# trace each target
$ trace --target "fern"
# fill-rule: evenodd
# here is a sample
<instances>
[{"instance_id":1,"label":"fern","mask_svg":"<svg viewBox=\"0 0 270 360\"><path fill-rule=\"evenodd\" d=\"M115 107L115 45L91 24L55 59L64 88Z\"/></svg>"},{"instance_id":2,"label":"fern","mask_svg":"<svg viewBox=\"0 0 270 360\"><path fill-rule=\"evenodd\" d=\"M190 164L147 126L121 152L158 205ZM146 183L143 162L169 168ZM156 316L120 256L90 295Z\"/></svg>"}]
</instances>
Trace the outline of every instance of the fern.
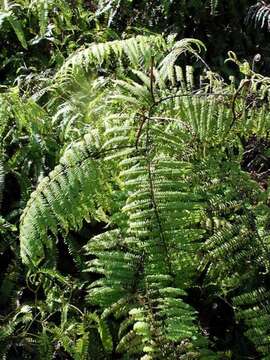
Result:
<instances>
[{"instance_id":1,"label":"fern","mask_svg":"<svg viewBox=\"0 0 270 360\"><path fill-rule=\"evenodd\" d=\"M216 8L217 9L219 4L219 0L211 0L210 3L211 9L211 13L213 16L216 12Z\"/></svg>"},{"instance_id":2,"label":"fern","mask_svg":"<svg viewBox=\"0 0 270 360\"><path fill-rule=\"evenodd\" d=\"M53 357L53 349L51 336L49 334L45 327L40 334L39 334L37 342L39 355L42 359L47 360L51 360Z\"/></svg>"},{"instance_id":3,"label":"fern","mask_svg":"<svg viewBox=\"0 0 270 360\"><path fill-rule=\"evenodd\" d=\"M270 346L269 335L270 330L269 323L270 316L269 311L269 292L264 288L256 288L258 289L237 296L234 300L234 305L240 309L238 312L238 320L244 320L248 328L246 332L246 336L253 342L260 353L263 354L263 359L268 359Z\"/></svg>"},{"instance_id":4,"label":"fern","mask_svg":"<svg viewBox=\"0 0 270 360\"><path fill-rule=\"evenodd\" d=\"M165 76L164 76L167 72L168 71L168 67L170 67L174 65L178 57L182 54L188 52L196 56L197 57L199 57L198 53L205 48L204 44L200 41L198 40L185 38L177 42L173 45L172 49L168 55L162 60L161 65L160 63L162 77L165 78Z\"/></svg>"},{"instance_id":5,"label":"fern","mask_svg":"<svg viewBox=\"0 0 270 360\"><path fill-rule=\"evenodd\" d=\"M266 27L269 31L270 27L270 5L266 3L268 2L263 1L259 1L254 5L250 7L246 18L246 22L253 24L256 27L264 28Z\"/></svg>"},{"instance_id":6,"label":"fern","mask_svg":"<svg viewBox=\"0 0 270 360\"><path fill-rule=\"evenodd\" d=\"M118 347L118 351L127 351L131 354L145 352L157 358L165 356L167 346L172 341L181 341L191 339L193 333L199 332L193 324L196 315L193 309L182 301L180 296L186 296L183 288L187 287L192 278L191 263L193 263L195 272L194 256L199 246L199 240L203 234L195 225L200 218L201 207L200 202L200 196L194 195L194 205L187 202L188 185L182 177L192 173L192 168L187 164L166 158L155 158L151 153L150 158L137 154L136 156L125 160L119 165L124 168L121 174L125 179L125 183L129 193L126 204L122 210L128 215L127 228L122 234L115 230L98 236L90 241L87 247L88 254L98 257L88 263L88 271L100 273L106 277L91 284L89 291L89 301L105 308L111 307L113 311L119 311L118 303L122 305L122 311L130 313L133 317L133 329L121 338ZM186 349L180 346L176 354L185 353ZM203 354L205 350L199 349L197 354ZM138 295L138 299L132 294L135 290ZM163 142L156 138L160 146ZM179 254L183 262L178 262ZM177 191L180 184L182 191ZM142 302L143 308L138 307ZM193 222L195 228L190 227ZM117 250L118 246L122 251ZM195 350L197 345L195 340ZM212 356L209 351L208 356Z\"/></svg>"},{"instance_id":7,"label":"fern","mask_svg":"<svg viewBox=\"0 0 270 360\"><path fill-rule=\"evenodd\" d=\"M102 178L108 176L105 168L101 170L98 151L95 146L98 140L94 135L85 136L85 140L77 144L72 148L67 150L61 160L59 165L39 185L36 191L32 196L21 218L21 255L24 263L37 265L44 256L50 261L53 253L54 252L52 238L46 236L49 229L55 236L59 229L59 225L66 231L70 228L78 229L82 224L82 219L90 220L90 217L100 220L99 210L94 207L98 203L106 211L109 207L109 203L104 192L110 193L110 187L107 185L104 187ZM64 199L60 196L63 192L68 196Z\"/></svg>"},{"instance_id":8,"label":"fern","mask_svg":"<svg viewBox=\"0 0 270 360\"><path fill-rule=\"evenodd\" d=\"M53 338L58 340L65 351L74 358L86 357L90 347L90 331L85 322L94 323L104 348L109 353L118 353L125 358L160 359L217 359L222 358L201 329L200 316L193 305L196 301L190 298L191 289L197 289L206 294L211 286L217 296L222 297L233 306L238 317L246 321L247 336L253 341L258 351L267 357L268 329L267 274L269 270L269 223L268 194L240 167L246 139L256 134L266 138L268 130L267 105L250 105L245 98L245 88L235 88L233 84L224 84L220 78L209 71L205 77L203 88L196 89L197 81L190 66L185 71L174 63L182 51L194 52L193 45L200 47L200 43L189 40L181 42L158 62L159 56L153 56L154 45L148 44L149 38L139 38L94 45L78 56L78 70L90 64L104 66L116 53L125 62L128 57L131 67L128 78L121 70L116 80L105 82L97 117L89 117L88 133L82 141L74 143L65 151L57 168L41 181L29 201L21 217L20 238L22 260L31 270L34 285L42 283L49 305L54 308L57 302L55 293L62 298L58 283L68 287L67 282L56 271L55 243L59 240L58 233L62 232L71 254L84 271L87 308L94 307L97 313L85 316L64 298L61 325L52 328ZM84 264L78 246L68 232L72 229L79 230L84 222L93 220L106 222L103 232L91 237L84 247L88 262ZM76 63L70 58L57 75L62 80L76 79ZM253 307L260 308L262 323L249 321L248 316L253 317ZM68 313L73 310L88 320L79 323L68 318ZM167 45L160 37L153 37L153 41L159 41L165 50ZM257 89L260 97L264 89L250 86L251 93ZM118 337L109 334L112 328ZM263 337L260 342L257 335L261 333ZM143 59L143 46L147 51Z\"/></svg>"},{"instance_id":9,"label":"fern","mask_svg":"<svg viewBox=\"0 0 270 360\"><path fill-rule=\"evenodd\" d=\"M79 50L70 57L66 61L56 75L56 81L67 78L80 69L90 70L91 66L100 67L103 65L110 63L114 60L121 64L125 56L129 63L134 69L144 65L146 67L150 64L152 57L165 51L171 47L173 39L169 39L168 44L162 36L158 35L144 36L140 35L138 36L123 40L116 40L106 43L92 44L87 48ZM178 43L177 50L178 57L179 51L186 52L191 50L195 52L192 47L193 42L197 45L202 44L191 39L186 39L186 40Z\"/></svg>"},{"instance_id":10,"label":"fern","mask_svg":"<svg viewBox=\"0 0 270 360\"><path fill-rule=\"evenodd\" d=\"M38 1L34 0L35 1L31 1L30 8L32 8L36 7L37 9L38 17L39 21L40 33L43 37L47 29L48 24L49 12L49 7L50 3L52 6L52 2L51 2L47 0Z\"/></svg>"},{"instance_id":11,"label":"fern","mask_svg":"<svg viewBox=\"0 0 270 360\"><path fill-rule=\"evenodd\" d=\"M179 344L183 341L189 343L197 357L205 353L212 356L205 343L199 329L193 322L196 318L196 313L184 300L185 290L191 283L196 271L196 255L204 232L197 228L203 209L203 198L195 193L192 202L187 178L192 176L193 169L190 164L171 158L179 146L176 141L174 147L167 147L168 141L171 141L172 129L168 129L168 134L164 134L159 126L154 126L141 139L143 146L137 153L136 148L129 145L129 139L134 137L136 129L132 126L120 128L108 126L105 136L106 141L103 148L106 163L117 157L119 162L120 173L125 189L128 193L122 215L111 220L119 229L102 234L91 240L88 247L88 253L96 258L88 263L88 271L105 275L105 277L91 284L89 290L88 301L92 304L97 304L106 312L120 302L120 311L126 315L144 304L142 311L145 323L149 324L149 331L143 329L141 323L134 319L134 331L131 336L128 332L123 335L118 347L118 351L126 351L126 340L134 336L134 349L130 352L153 353L153 357L160 358L172 352L172 343L176 342L180 345L175 354L188 353L187 347ZM95 186L89 177L93 168L93 159L88 160L89 153L84 148L90 145L86 138L85 143L78 144L74 150L68 150L57 169L39 185L35 194L29 202L21 221L21 249L23 261L30 265L38 265L44 255L53 260L53 244L48 242L47 233L49 229L55 235L57 230L57 221L66 230L80 225L83 212L78 206L85 206L85 217L90 213L94 218L98 218L95 208L103 207L104 188L97 185L102 176L99 162L99 174L95 166ZM91 162L78 180L72 170L84 161ZM148 135L160 145L149 151ZM75 180L80 181L82 194L75 192ZM59 202L60 190L65 192L67 196ZM99 191L103 195L97 197L97 202L93 204L92 199ZM56 181L59 194L54 190ZM128 300L133 293L132 304ZM196 333L199 340L193 340ZM184 260L179 263L179 255ZM91 203L87 203L90 194ZM54 264L47 261L47 266ZM157 149L164 154L159 155ZM45 206L44 199L48 199ZM64 175L67 180L61 179ZM125 84L119 83L120 87Z\"/></svg>"},{"instance_id":12,"label":"fern","mask_svg":"<svg viewBox=\"0 0 270 360\"><path fill-rule=\"evenodd\" d=\"M265 356L269 354L269 328L264 326L268 321L269 315L267 302L268 298L267 292L262 287L266 280L269 267L269 255L267 221L267 208L264 204L264 198L260 193L259 187L247 175L239 169L235 169L222 179L222 184L217 182L212 185L219 196L212 199L208 214L212 219L212 223L207 225L213 233L207 240L204 245L206 252L204 265L208 263L208 275L211 280L216 282L224 293L232 293L233 301L238 320L244 320L249 329L245 333L255 345L258 351ZM253 207L250 202L254 202L258 205ZM224 173L224 169L221 164L221 172ZM226 196L223 192L222 188L226 189ZM248 199L245 194L250 194ZM242 191L237 190L238 186Z\"/></svg>"}]
</instances>

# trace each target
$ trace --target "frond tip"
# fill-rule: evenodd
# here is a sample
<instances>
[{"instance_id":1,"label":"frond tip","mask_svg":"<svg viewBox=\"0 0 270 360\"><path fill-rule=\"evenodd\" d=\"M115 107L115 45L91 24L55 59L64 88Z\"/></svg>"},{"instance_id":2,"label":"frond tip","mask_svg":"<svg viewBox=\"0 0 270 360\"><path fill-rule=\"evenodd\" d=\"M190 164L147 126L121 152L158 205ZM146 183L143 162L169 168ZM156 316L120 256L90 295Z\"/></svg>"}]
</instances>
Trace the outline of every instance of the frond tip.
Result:
<instances>
[{"instance_id":1,"label":"frond tip","mask_svg":"<svg viewBox=\"0 0 270 360\"><path fill-rule=\"evenodd\" d=\"M168 68L171 68L175 63L179 56L185 53L189 53L194 55L196 57L201 59L199 55L199 54L202 50L206 50L206 48L204 44L199 40L191 38L185 38L179 41L178 41L174 44L172 49L170 53L164 58L160 65L160 69L161 75L165 78L166 78L165 74L167 74L168 70Z\"/></svg>"}]
</instances>

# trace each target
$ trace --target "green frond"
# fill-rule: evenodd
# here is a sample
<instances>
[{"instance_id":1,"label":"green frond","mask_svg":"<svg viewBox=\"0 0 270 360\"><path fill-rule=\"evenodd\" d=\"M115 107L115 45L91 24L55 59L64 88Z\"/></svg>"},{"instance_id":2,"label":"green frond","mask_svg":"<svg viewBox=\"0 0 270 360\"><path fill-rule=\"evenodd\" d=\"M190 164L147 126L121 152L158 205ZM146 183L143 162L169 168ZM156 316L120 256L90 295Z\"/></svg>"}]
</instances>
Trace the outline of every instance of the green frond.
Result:
<instances>
[{"instance_id":1,"label":"green frond","mask_svg":"<svg viewBox=\"0 0 270 360\"><path fill-rule=\"evenodd\" d=\"M130 82L124 81L117 80L119 81L115 81L115 83L118 87L123 95L123 93L127 94L126 96L124 95L117 96L116 94L113 98L117 100L122 100L137 106L146 107L151 106L153 100L152 99L150 90L146 87L137 83L134 81Z\"/></svg>"},{"instance_id":2,"label":"green frond","mask_svg":"<svg viewBox=\"0 0 270 360\"><path fill-rule=\"evenodd\" d=\"M197 95L199 96L186 96L178 102L179 109L178 113L182 121L186 122L200 142L206 145L212 145L218 142L224 142L224 141L228 135L232 122L232 113L231 108L227 106L221 99L210 95L209 97Z\"/></svg>"},{"instance_id":3,"label":"green frond","mask_svg":"<svg viewBox=\"0 0 270 360\"><path fill-rule=\"evenodd\" d=\"M127 353L129 357L130 356L140 354L144 353L143 352L143 345L141 337L137 335L135 331L131 329L126 335L121 338L118 344L116 349L118 353Z\"/></svg>"},{"instance_id":4,"label":"green frond","mask_svg":"<svg viewBox=\"0 0 270 360\"><path fill-rule=\"evenodd\" d=\"M111 334L108 326L103 318L94 313L90 313L92 314L87 314L87 319L94 322L96 324L98 333L99 333L102 344L106 352L112 352L113 348L113 342Z\"/></svg>"},{"instance_id":5,"label":"green frond","mask_svg":"<svg viewBox=\"0 0 270 360\"><path fill-rule=\"evenodd\" d=\"M259 288L250 292L242 294L234 298L234 305L238 308L237 317L240 320L244 320L248 328L245 334L254 344L259 352L264 355L263 359L266 359L269 354L270 344L270 315L269 292L264 288Z\"/></svg>"},{"instance_id":6,"label":"green frond","mask_svg":"<svg viewBox=\"0 0 270 360\"><path fill-rule=\"evenodd\" d=\"M43 327L42 332L39 333L37 341L37 347L40 358L41 358L45 360L51 360L53 357L53 353L54 351L51 337L48 331L47 332L45 327L44 329Z\"/></svg>"},{"instance_id":7,"label":"green frond","mask_svg":"<svg viewBox=\"0 0 270 360\"><path fill-rule=\"evenodd\" d=\"M165 157L148 156L136 154L120 161L121 175L129 194L123 211L128 217L126 228L121 235L120 230L113 230L97 236L91 239L86 247L88 255L96 256L87 263L87 271L99 273L104 277L90 284L88 300L92 303L98 304L103 308L113 307L128 295L134 294L133 301L129 303L130 313L134 313L140 301L145 304L144 311L145 321L138 321L134 317L134 326L132 331L125 325L120 332L121 339L117 348L120 352L125 351L138 353L150 350L159 354L163 346L172 342L188 341L192 344L192 338L195 332L200 337L198 329L194 323L196 319L196 312L182 300L186 293L182 289L187 287L193 275L190 269L191 263L196 268L196 253L200 245L199 241L204 232L197 228L196 223L200 222L202 212L203 200L198 194L193 200L188 192L189 183L184 180L193 171L189 164ZM150 177L155 180L149 185ZM125 328L128 332L123 335ZM128 307L124 306L126 312Z\"/></svg>"},{"instance_id":8,"label":"green frond","mask_svg":"<svg viewBox=\"0 0 270 360\"><path fill-rule=\"evenodd\" d=\"M268 230L265 229L266 225L264 217L259 214L264 210L260 203L260 188L240 169L236 169L223 178L222 184L215 184L210 193L215 189L217 196L210 199L210 204L207 215L211 220L207 227L212 234L206 239L204 246L206 253L204 257L204 266L208 263L207 277L216 282L226 292L231 289L236 295L232 299L237 319L244 321L247 328L246 335L254 344L257 350L264 355L268 355L269 341L269 291L262 286L266 280L269 269L269 263ZM246 191L254 197L257 204L252 206L243 196ZM242 192L236 191L236 183L240 186ZM225 170L221 168L222 174ZM226 193L221 189L226 189Z\"/></svg>"},{"instance_id":9,"label":"green frond","mask_svg":"<svg viewBox=\"0 0 270 360\"><path fill-rule=\"evenodd\" d=\"M54 243L53 238L62 227L62 231L67 231L72 228L77 229L81 227L83 219L89 221L90 218L99 219L99 213L98 208L102 206L106 212L110 206L108 199L110 192L110 187L108 183L103 182L109 172L100 160L99 150L96 146L98 139L91 136L87 135L84 140L74 145L64 153L59 165L45 178L40 182L36 190L32 195L21 217L20 239L21 243L21 254L23 262L29 265L37 265L45 256L49 263L54 261L53 251L54 247ZM61 194L65 194L64 198Z\"/></svg>"},{"instance_id":10,"label":"green frond","mask_svg":"<svg viewBox=\"0 0 270 360\"><path fill-rule=\"evenodd\" d=\"M160 64L160 72L163 79L165 80L167 79L169 75L168 71L170 71L172 67L175 63L179 56L186 53L190 53L194 55L196 57L202 50L206 50L206 48L204 44L199 40L190 38L186 38L179 41L178 41L174 44L172 49L168 55L164 58Z\"/></svg>"},{"instance_id":11,"label":"green frond","mask_svg":"<svg viewBox=\"0 0 270 360\"><path fill-rule=\"evenodd\" d=\"M40 35L43 37L47 29L49 17L49 7L52 6L52 2L51 2L47 0L42 0L36 1L38 0L32 0L30 4L30 8L31 10L35 10L37 11L39 24L40 30Z\"/></svg>"},{"instance_id":12,"label":"green frond","mask_svg":"<svg viewBox=\"0 0 270 360\"><path fill-rule=\"evenodd\" d=\"M102 274L104 277L92 283L88 289L88 299L90 303L98 304L104 309L108 308L119 301L126 293L131 292L136 280L135 278L136 270L139 266L140 260L139 254L137 255L130 252L121 250L125 247L124 239L119 230L112 230L96 236L89 241L85 248L88 254L97 257L87 263L87 271Z\"/></svg>"},{"instance_id":13,"label":"green frond","mask_svg":"<svg viewBox=\"0 0 270 360\"><path fill-rule=\"evenodd\" d=\"M0 95L0 101L3 108L3 122L0 128L1 129L3 125L3 131L7 121L8 121L10 117L14 119L19 130L26 129L31 136L35 134L44 132L44 125L47 125L48 116L45 110L39 105L31 98L25 99L20 95L18 87L14 87L9 89L9 91ZM0 135L2 132L0 130Z\"/></svg>"},{"instance_id":14,"label":"green frond","mask_svg":"<svg viewBox=\"0 0 270 360\"><path fill-rule=\"evenodd\" d=\"M219 0L210 0L211 11L211 15L214 15L215 14L217 9L220 2Z\"/></svg>"},{"instance_id":15,"label":"green frond","mask_svg":"<svg viewBox=\"0 0 270 360\"><path fill-rule=\"evenodd\" d=\"M56 75L56 81L63 79L79 69L89 70L92 67L100 67L105 64L113 61L114 58L117 62L122 61L123 57L126 57L131 65L135 68L139 68L141 64L150 61L152 54L155 54L155 50L166 51L168 45L163 37L159 35L141 36L142 35L128 39L122 40L116 40L109 42L96 44L92 44L87 48L79 50L70 57L66 61L62 67Z\"/></svg>"}]
</instances>

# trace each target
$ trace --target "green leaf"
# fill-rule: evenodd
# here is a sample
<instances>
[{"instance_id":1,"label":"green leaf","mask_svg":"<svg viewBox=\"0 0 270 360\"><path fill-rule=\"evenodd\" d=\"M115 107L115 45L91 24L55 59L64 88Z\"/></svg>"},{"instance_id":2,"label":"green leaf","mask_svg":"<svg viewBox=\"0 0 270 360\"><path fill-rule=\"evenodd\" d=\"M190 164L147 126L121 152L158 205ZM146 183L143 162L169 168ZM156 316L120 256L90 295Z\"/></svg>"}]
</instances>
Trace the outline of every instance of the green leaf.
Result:
<instances>
[{"instance_id":1,"label":"green leaf","mask_svg":"<svg viewBox=\"0 0 270 360\"><path fill-rule=\"evenodd\" d=\"M23 48L27 49L28 48L24 33L21 23L18 19L16 19L14 15L11 13L8 18L8 20L9 22L16 34L18 39L20 42Z\"/></svg>"}]
</instances>

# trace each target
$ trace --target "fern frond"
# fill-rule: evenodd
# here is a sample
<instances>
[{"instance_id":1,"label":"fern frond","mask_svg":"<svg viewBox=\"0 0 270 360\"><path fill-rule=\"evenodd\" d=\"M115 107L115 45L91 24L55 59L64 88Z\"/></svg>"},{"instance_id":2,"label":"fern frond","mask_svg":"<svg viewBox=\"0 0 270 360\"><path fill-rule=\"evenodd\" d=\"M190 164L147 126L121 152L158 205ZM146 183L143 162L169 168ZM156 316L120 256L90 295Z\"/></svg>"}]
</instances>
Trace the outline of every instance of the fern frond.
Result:
<instances>
[{"instance_id":1,"label":"fern frond","mask_svg":"<svg viewBox=\"0 0 270 360\"><path fill-rule=\"evenodd\" d=\"M219 4L219 0L210 0L211 11L211 15L214 15L216 12L217 8Z\"/></svg>"},{"instance_id":2,"label":"fern frond","mask_svg":"<svg viewBox=\"0 0 270 360\"><path fill-rule=\"evenodd\" d=\"M53 358L53 354L54 350L51 337L46 329L47 328L43 328L41 332L39 333L37 341L37 350L39 354L40 358L44 359L45 360L50 360Z\"/></svg>"},{"instance_id":3,"label":"fern frond","mask_svg":"<svg viewBox=\"0 0 270 360\"><path fill-rule=\"evenodd\" d=\"M36 9L38 16L39 25L40 29L40 35L43 37L47 29L49 16L49 5L53 5L47 0L42 0L36 1L38 0L32 0L30 4L30 9Z\"/></svg>"},{"instance_id":4,"label":"fern frond","mask_svg":"<svg viewBox=\"0 0 270 360\"><path fill-rule=\"evenodd\" d=\"M270 27L270 5L268 4L264 1L259 1L254 5L250 7L246 18L246 22L253 24L256 27L264 28L265 26L269 31Z\"/></svg>"},{"instance_id":5,"label":"fern frond","mask_svg":"<svg viewBox=\"0 0 270 360\"><path fill-rule=\"evenodd\" d=\"M21 217L20 240L21 238L21 254L23 262L31 265L37 265L46 254L49 264L53 259L53 244L52 235L56 236L61 227L66 231L70 228L80 228L83 219L89 221L90 216L99 220L98 210L96 204L102 205L106 211L109 208L108 197L110 193L110 186L104 184L106 169L99 160L99 153L95 145L97 139L88 134L83 141L76 144L65 152L59 164L48 176L41 181L36 190L32 195ZM53 234L49 237L48 230ZM64 197L60 194L66 194Z\"/></svg>"},{"instance_id":6,"label":"fern frond","mask_svg":"<svg viewBox=\"0 0 270 360\"><path fill-rule=\"evenodd\" d=\"M196 57L201 50L206 50L205 46L200 40L188 38L186 38L179 41L174 44L172 49L168 55L164 58L160 64L160 72L163 79L166 80L168 77L168 73L180 55L187 53L191 53L192 54Z\"/></svg>"},{"instance_id":7,"label":"fern frond","mask_svg":"<svg viewBox=\"0 0 270 360\"><path fill-rule=\"evenodd\" d=\"M264 288L259 288L252 291L238 296L234 298L234 305L238 308L237 317L239 319L244 320L248 328L245 334L254 344L259 352L264 355L263 359L267 359L269 354L270 344L270 315L269 292Z\"/></svg>"},{"instance_id":8,"label":"fern frond","mask_svg":"<svg viewBox=\"0 0 270 360\"><path fill-rule=\"evenodd\" d=\"M140 261L139 255L133 254L130 252L125 253L116 249L124 247L124 240L121 234L118 230L112 230L92 238L86 247L87 254L96 256L98 258L88 262L87 267L87 271L104 274L104 278L96 281L90 285L89 289L88 300L92 303L100 305L104 308L108 308L119 301L128 291L131 291L134 286L136 269L137 269Z\"/></svg>"},{"instance_id":9,"label":"fern frond","mask_svg":"<svg viewBox=\"0 0 270 360\"><path fill-rule=\"evenodd\" d=\"M92 44L87 48L79 50L70 57L67 60L56 75L56 81L63 79L79 69L89 70L91 66L100 67L106 63L110 63L114 58L117 61L122 61L123 57L127 58L129 62L134 68L138 68L144 62L149 63L151 57L155 52L155 50L166 51L168 46L164 38L159 35L154 35L150 36L139 36L124 40L116 40L106 43Z\"/></svg>"},{"instance_id":10,"label":"fern frond","mask_svg":"<svg viewBox=\"0 0 270 360\"><path fill-rule=\"evenodd\" d=\"M194 133L198 138L198 140L204 144L214 144L220 141L223 142L227 136L232 122L232 111L224 102L220 103L221 99L217 99L215 96L211 97L199 96L187 96L178 102L179 110L179 116L192 128Z\"/></svg>"},{"instance_id":11,"label":"fern frond","mask_svg":"<svg viewBox=\"0 0 270 360\"><path fill-rule=\"evenodd\" d=\"M133 330L124 324L120 333L121 337L117 350L132 353L151 353L155 358L159 358L163 349L172 342L192 341L192 334L197 333L200 338L199 331L193 323L196 318L196 312L182 300L186 293L182 289L187 287L192 275L190 271L190 264L195 264L196 250L200 246L199 241L203 233L195 225L200 219L202 197L188 194L188 184L185 180L187 174L192 173L190 165L165 157L147 157L139 152L135 157L132 153L119 164L122 169L121 174L129 194L123 212L127 215L128 219L122 233L118 230L110 231L91 239L86 247L89 255L96 257L87 264L88 271L100 273L103 277L90 285L88 300L92 303L98 304L103 308L114 308L117 303L122 305L123 312L134 313L140 303L144 304L143 312L145 320L139 322L134 318ZM132 300L127 303L121 301L127 296L134 294ZM153 184L149 186L149 176L153 179ZM178 261L180 252L182 261ZM151 161L150 169L147 161ZM130 346L126 348L128 341Z\"/></svg>"},{"instance_id":12,"label":"fern frond","mask_svg":"<svg viewBox=\"0 0 270 360\"><path fill-rule=\"evenodd\" d=\"M214 279L227 292L232 291L237 294L232 299L237 318L243 320L248 328L246 334L256 347L264 356L268 354L269 344L269 291L262 286L266 280L269 267L269 260L268 232L264 217L261 213L268 212L260 202L261 197L259 187L239 169L232 172L222 179L222 183L211 184L213 195L213 190L217 192L217 196L211 200L211 205L208 210L213 222L208 229L213 233L206 241L204 247L206 251L205 260L209 267L207 275L210 279ZM247 191L255 200L256 206L249 204L242 194ZM237 191L236 182L241 189L241 192ZM226 189L226 196L221 188ZM221 173L224 174L224 170L221 166ZM225 198L228 202L224 203Z\"/></svg>"},{"instance_id":13,"label":"fern frond","mask_svg":"<svg viewBox=\"0 0 270 360\"><path fill-rule=\"evenodd\" d=\"M94 313L90 313L92 314L87 314L87 319L94 322L96 325L98 333L99 333L102 344L106 352L112 352L113 348L113 342L111 334L108 326L103 318Z\"/></svg>"},{"instance_id":14,"label":"fern frond","mask_svg":"<svg viewBox=\"0 0 270 360\"><path fill-rule=\"evenodd\" d=\"M88 360L89 356L88 357L89 351L89 334L86 332L77 340L74 351L74 359L77 360Z\"/></svg>"}]
</instances>

